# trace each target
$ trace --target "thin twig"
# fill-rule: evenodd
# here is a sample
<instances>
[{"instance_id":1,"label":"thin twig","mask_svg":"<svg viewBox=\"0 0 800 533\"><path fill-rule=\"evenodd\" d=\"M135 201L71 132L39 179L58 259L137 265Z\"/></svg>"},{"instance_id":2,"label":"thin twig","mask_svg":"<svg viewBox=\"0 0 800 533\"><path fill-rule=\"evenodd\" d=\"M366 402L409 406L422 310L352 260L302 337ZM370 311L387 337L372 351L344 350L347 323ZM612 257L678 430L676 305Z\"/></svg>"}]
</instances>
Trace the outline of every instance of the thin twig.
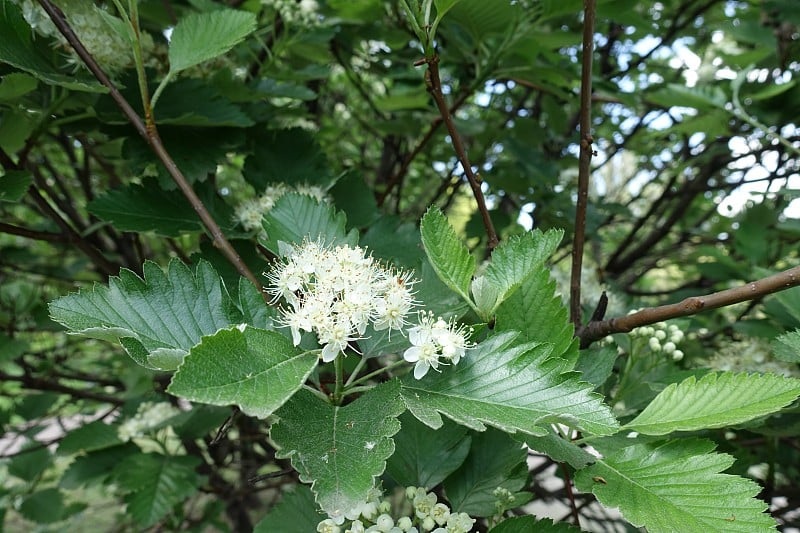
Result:
<instances>
[{"instance_id":1,"label":"thin twig","mask_svg":"<svg viewBox=\"0 0 800 533\"><path fill-rule=\"evenodd\" d=\"M674 318L693 315L703 311L727 306L742 302L761 298L767 295L800 285L800 265L765 278L747 283L740 286L707 295L690 297L676 303L645 309L632 314L603 321L591 322L577 332L583 349L593 342L613 333L628 332L637 327L652 324Z\"/></svg>"},{"instance_id":2,"label":"thin twig","mask_svg":"<svg viewBox=\"0 0 800 533\"><path fill-rule=\"evenodd\" d=\"M428 92L433 96L452 141L455 152L464 169L465 174L471 187L487 233L487 246L490 251L496 247L499 241L485 202L481 186L481 180L472 170L464 145L454 123L441 89L441 82L438 65L439 61L438 54L433 57L425 60L428 66L425 78Z\"/></svg>"},{"instance_id":3,"label":"thin twig","mask_svg":"<svg viewBox=\"0 0 800 533\"><path fill-rule=\"evenodd\" d=\"M195 211L212 237L214 246L218 248L239 273L253 283L259 290L266 302L269 297L262 292L263 285L250 270L232 246L165 148L159 136L154 122L146 124L127 101L82 44L69 25L62 11L49 0L38 0L56 26L91 72L109 91L112 98L135 129L148 143Z\"/></svg>"},{"instance_id":4,"label":"thin twig","mask_svg":"<svg viewBox=\"0 0 800 533\"><path fill-rule=\"evenodd\" d=\"M577 331L581 324L581 274L585 233L589 178L592 157L593 153L591 129L592 79L593 50L594 46L593 40L596 9L595 0L584 0L584 23L580 101L580 140L578 188L572 258L570 290L570 318Z\"/></svg>"}]
</instances>

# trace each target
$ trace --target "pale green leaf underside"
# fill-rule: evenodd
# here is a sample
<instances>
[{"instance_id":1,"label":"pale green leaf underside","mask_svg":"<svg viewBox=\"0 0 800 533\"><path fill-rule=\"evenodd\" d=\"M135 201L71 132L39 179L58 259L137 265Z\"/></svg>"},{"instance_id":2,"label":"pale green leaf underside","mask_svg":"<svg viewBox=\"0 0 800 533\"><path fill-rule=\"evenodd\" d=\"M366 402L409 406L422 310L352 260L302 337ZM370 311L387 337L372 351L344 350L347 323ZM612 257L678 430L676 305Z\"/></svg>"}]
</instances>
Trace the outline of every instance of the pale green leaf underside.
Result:
<instances>
[{"instance_id":1,"label":"pale green leaf underside","mask_svg":"<svg viewBox=\"0 0 800 533\"><path fill-rule=\"evenodd\" d=\"M241 329L233 327L203 338L201 343L193 347L173 376L167 392L191 400L214 405L237 405L247 415L263 418L271 414L288 400L303 384L317 364L318 356L316 352L299 352L285 336L275 332L249 327Z\"/></svg>"},{"instance_id":2,"label":"pale green leaf underside","mask_svg":"<svg viewBox=\"0 0 800 533\"><path fill-rule=\"evenodd\" d=\"M544 233L537 229L521 235L513 236L499 245L492 253L491 261L487 267L485 273L486 279L494 285L499 294L495 306L489 311L491 312L519 287L522 282L547 260L557 247L563 236L563 230L550 230Z\"/></svg>"},{"instance_id":3,"label":"pale green leaf underside","mask_svg":"<svg viewBox=\"0 0 800 533\"><path fill-rule=\"evenodd\" d=\"M755 497L761 489L756 483L740 477L718 473L733 464L732 456L713 453L714 443L697 439L681 439L649 444L639 444L628 447L578 472L575 477L576 487L585 492L593 492L601 503L609 507L618 507L626 519L636 527L644 527L650 532L756 533L774 530L775 522L763 512L767 506Z\"/></svg>"},{"instance_id":4,"label":"pale green leaf underside","mask_svg":"<svg viewBox=\"0 0 800 533\"><path fill-rule=\"evenodd\" d=\"M170 69L171 73L175 73L223 54L240 42L256 28L256 17L251 13L242 11L224 10L219 10L207 13L191 14L181 19L174 29L170 39L169 55Z\"/></svg>"},{"instance_id":5,"label":"pale green leaf underside","mask_svg":"<svg viewBox=\"0 0 800 533\"><path fill-rule=\"evenodd\" d=\"M472 277L475 271L475 259L470 254L468 249L460 240L446 218L438 208L431 207L421 220L421 233L423 245L430 262L440 279L450 288L461 296L466 301L470 301L469 293Z\"/></svg>"},{"instance_id":6,"label":"pale green leaf underside","mask_svg":"<svg viewBox=\"0 0 800 533\"><path fill-rule=\"evenodd\" d=\"M267 239L261 243L276 255L280 255L279 243L300 244L306 239L313 241L319 239L326 245L356 245L358 241L358 234L356 230L346 233L346 215L342 212L337 212L334 207L326 203L321 203L317 200L309 196L295 193L288 193L283 195L263 218L263 227L267 234Z\"/></svg>"},{"instance_id":7,"label":"pale green leaf underside","mask_svg":"<svg viewBox=\"0 0 800 533\"><path fill-rule=\"evenodd\" d=\"M342 407L331 405L305 389L301 390L276 413L280 421L271 428L271 436L280 449L278 458L290 458L302 481L311 483L319 505L330 515L337 516L348 511L366 498L376 478L384 472L386 459L394 452L394 443L391 437L401 428L397 417L405 410L398 394L399 385L395 380L374 388L347 406Z\"/></svg>"},{"instance_id":8,"label":"pale green leaf underside","mask_svg":"<svg viewBox=\"0 0 800 533\"><path fill-rule=\"evenodd\" d=\"M591 392L592 386L579 381L577 373L561 373L563 360L548 358L552 347L546 344L532 343L518 343L518 333L506 332L488 339L469 351L456 367L440 367L441 373L431 371L421 380L416 380L409 374L403 379L401 392L406 405L419 420L434 428L442 426L441 413L461 424L478 431L486 430L486 424L510 433L520 431L531 435L542 436L548 434L547 426L552 423L561 423L595 435L607 435L618 431L618 423L600 396Z\"/></svg>"},{"instance_id":9,"label":"pale green leaf underside","mask_svg":"<svg viewBox=\"0 0 800 533\"><path fill-rule=\"evenodd\" d=\"M241 323L241 314L233 305L220 277L206 261L199 262L194 273L179 260L171 260L166 273L152 261L143 265L144 279L124 268L118 277L110 277L108 286L95 285L93 289L61 297L50 303L49 308L52 318L74 333L109 341L120 340L133 359L144 366L164 370L174 370L191 347L198 343L202 336L211 334L234 323Z\"/></svg>"},{"instance_id":10,"label":"pale green leaf underside","mask_svg":"<svg viewBox=\"0 0 800 533\"><path fill-rule=\"evenodd\" d=\"M693 376L678 384L668 385L636 418L624 427L647 435L662 435L675 431L690 431L709 428L718 428L740 423L774 412L794 401L800 394L800 380L769 374L755 374L725 372L708 374L698 381Z\"/></svg>"}]
</instances>

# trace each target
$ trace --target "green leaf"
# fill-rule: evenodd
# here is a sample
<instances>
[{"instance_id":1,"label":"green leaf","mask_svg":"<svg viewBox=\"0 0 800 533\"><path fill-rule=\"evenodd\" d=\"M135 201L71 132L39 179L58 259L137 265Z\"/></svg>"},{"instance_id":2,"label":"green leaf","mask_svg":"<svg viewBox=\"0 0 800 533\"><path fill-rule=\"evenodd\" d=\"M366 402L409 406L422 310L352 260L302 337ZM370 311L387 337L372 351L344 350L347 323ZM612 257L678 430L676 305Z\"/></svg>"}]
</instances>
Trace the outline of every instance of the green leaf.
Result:
<instances>
[{"instance_id":1,"label":"green leaf","mask_svg":"<svg viewBox=\"0 0 800 533\"><path fill-rule=\"evenodd\" d=\"M31 443L24 448L22 453L18 454L10 460L7 467L8 473L25 481L34 482L41 473L52 464L52 458L48 448L37 448L37 444Z\"/></svg>"},{"instance_id":2,"label":"green leaf","mask_svg":"<svg viewBox=\"0 0 800 533\"><path fill-rule=\"evenodd\" d=\"M140 449L134 443L127 443L123 445L103 449L77 456L72 462L62 476L59 482L59 486L68 490L73 490L94 482L102 482L111 475L114 468L127 458L141 453Z\"/></svg>"},{"instance_id":3,"label":"green leaf","mask_svg":"<svg viewBox=\"0 0 800 533\"><path fill-rule=\"evenodd\" d=\"M681 107L693 107L702 111L710 111L716 108L723 108L728 99L724 91L717 85L707 85L691 87L678 84L668 84L667 86L647 95L647 102L666 107L678 106Z\"/></svg>"},{"instance_id":4,"label":"green leaf","mask_svg":"<svg viewBox=\"0 0 800 533\"><path fill-rule=\"evenodd\" d=\"M518 434L513 437L516 439L525 442L529 448L538 452L543 453L555 461L566 463L577 469L582 468L594 462L595 457L579 446L563 438L554 432L553 428L548 428L548 434L540 437Z\"/></svg>"},{"instance_id":5,"label":"green leaf","mask_svg":"<svg viewBox=\"0 0 800 533\"><path fill-rule=\"evenodd\" d=\"M466 247L460 240L442 212L436 206L428 209L421 222L421 233L423 245L430 262L440 279L452 290L458 294L467 302L471 302L469 294L472 277L475 271L475 260Z\"/></svg>"},{"instance_id":6,"label":"green leaf","mask_svg":"<svg viewBox=\"0 0 800 533\"><path fill-rule=\"evenodd\" d=\"M147 367L162 370L175 370L187 351L199 342L202 336L212 334L221 329L241 322L241 314L234 306L219 276L206 261L199 262L194 273L180 261L172 259L166 273L153 262L148 261L143 265L144 279L124 268L118 277L110 277L108 287L95 285L91 292L84 291L56 299L49 306L52 319L76 334L108 341L119 340L137 363Z\"/></svg>"},{"instance_id":7,"label":"green leaf","mask_svg":"<svg viewBox=\"0 0 800 533\"><path fill-rule=\"evenodd\" d=\"M490 516L497 512L496 504L498 498L493 491L502 488L514 494L521 490L526 484L528 473L526 462L527 450L519 443L501 431L489 430L474 435L469 454L461 467L444 481L444 487L453 512L464 512L473 516Z\"/></svg>"},{"instance_id":8,"label":"green leaf","mask_svg":"<svg viewBox=\"0 0 800 533\"><path fill-rule=\"evenodd\" d=\"M51 85L57 85L78 91L99 92L107 92L106 88L81 72L68 74L63 73L42 53L44 48L37 46L37 42L33 38L33 33L23 16L19 5L15 2L7 0L0 0L0 33L3 37L0 41L0 61L22 70Z\"/></svg>"},{"instance_id":9,"label":"green leaf","mask_svg":"<svg viewBox=\"0 0 800 533\"><path fill-rule=\"evenodd\" d=\"M20 201L27 191L33 180L31 173L27 171L5 171L4 175L0 176L0 202L16 202Z\"/></svg>"},{"instance_id":10,"label":"green leaf","mask_svg":"<svg viewBox=\"0 0 800 533\"><path fill-rule=\"evenodd\" d=\"M762 490L756 483L740 477L718 473L734 463L734 458L725 454L711 453L715 445L708 441L696 439L679 439L647 444L638 444L624 448L576 473L575 484L581 491L594 493L600 502L609 507L618 507L626 519L636 527L644 527L651 533L680 531L684 532L753 533L775 530L775 521L763 512L768 506L754 497Z\"/></svg>"},{"instance_id":11,"label":"green leaf","mask_svg":"<svg viewBox=\"0 0 800 533\"><path fill-rule=\"evenodd\" d=\"M222 329L211 336L204 337L200 343L191 349L174 375L166 392L191 400L214 405L238 405L245 414L261 418L268 416L287 401L302 385L317 365L318 357L316 352L301 353L289 340L279 333L250 327Z\"/></svg>"},{"instance_id":12,"label":"green leaf","mask_svg":"<svg viewBox=\"0 0 800 533\"><path fill-rule=\"evenodd\" d=\"M137 232L152 231L166 237L177 237L186 232L202 231L203 227L199 217L181 192L175 191L163 191L153 179L148 179L142 185L132 184L125 187L109 191L90 202L87 207L90 212L105 221L112 222L117 230Z\"/></svg>"},{"instance_id":13,"label":"green leaf","mask_svg":"<svg viewBox=\"0 0 800 533\"><path fill-rule=\"evenodd\" d=\"M582 380L589 382L598 387L604 384L612 374L614 364L619 355L616 348L612 346L608 346L600 348L593 348L581 350L576 365L575 370L582 372Z\"/></svg>"},{"instance_id":14,"label":"green leaf","mask_svg":"<svg viewBox=\"0 0 800 533\"><path fill-rule=\"evenodd\" d=\"M20 505L20 513L27 519L39 524L47 524L57 522L63 519L65 510L63 494L57 488L49 488L35 492L28 496Z\"/></svg>"},{"instance_id":15,"label":"green leaf","mask_svg":"<svg viewBox=\"0 0 800 533\"><path fill-rule=\"evenodd\" d=\"M170 73L175 73L223 54L240 42L256 28L256 18L254 14L244 11L218 10L213 12L205 13L191 14L181 19L175 27L171 35L169 50Z\"/></svg>"},{"instance_id":16,"label":"green leaf","mask_svg":"<svg viewBox=\"0 0 800 533\"><path fill-rule=\"evenodd\" d=\"M564 354L573 349L577 356L577 347L574 343L573 333L574 329L569 319L567 310L560 297L556 293L556 283L550 276L549 272L543 265L538 267L504 303L497 308L495 330L500 331L512 330L521 332L523 338L528 341L548 342L554 345L552 355L566 358Z\"/></svg>"},{"instance_id":17,"label":"green leaf","mask_svg":"<svg viewBox=\"0 0 800 533\"><path fill-rule=\"evenodd\" d=\"M124 498L127 504L127 512L141 526L148 527L154 524L168 514L173 506L194 494L198 490L199 479L195 471L199 459L188 456L169 456L152 453L133 455L117 466L115 472L121 487L128 491Z\"/></svg>"},{"instance_id":18,"label":"green leaf","mask_svg":"<svg viewBox=\"0 0 800 533\"><path fill-rule=\"evenodd\" d=\"M270 183L279 182L290 184L304 183L320 185L329 185L329 166L316 138L307 131L297 128L285 130L263 130L254 132L250 135L253 145L253 153L247 159L244 170L244 178L259 192L263 191Z\"/></svg>"},{"instance_id":19,"label":"green leaf","mask_svg":"<svg viewBox=\"0 0 800 533\"><path fill-rule=\"evenodd\" d=\"M531 515L508 518L490 530L490 533L529 533L533 532L540 533L564 533L579 532L583 530L564 522L555 523L550 519L544 519L540 520Z\"/></svg>"},{"instance_id":20,"label":"green leaf","mask_svg":"<svg viewBox=\"0 0 800 533\"><path fill-rule=\"evenodd\" d=\"M612 434L618 430L617 422L600 396L591 392L591 385L579 382L577 373L560 373L564 362L549 357L551 350L550 345L535 343L518 343L519 334L508 332L487 339L469 351L456 367L444 367L440 373L430 372L422 380L415 380L411 374L403 377L401 393L407 406L420 421L435 429L442 426L441 412L460 424L478 431L486 430L485 423L510 433L518 431L537 436L548 435L548 424L560 423L597 435Z\"/></svg>"},{"instance_id":21,"label":"green leaf","mask_svg":"<svg viewBox=\"0 0 800 533\"><path fill-rule=\"evenodd\" d=\"M88 452L116 446L122 443L118 436L118 426L108 424L100 420L97 420L80 427L68 433L60 442L58 448L58 455L65 455L74 454L80 452Z\"/></svg>"},{"instance_id":22,"label":"green leaf","mask_svg":"<svg viewBox=\"0 0 800 533\"><path fill-rule=\"evenodd\" d=\"M707 374L698 381L693 376L678 384L671 384L665 389L633 420L623 427L646 435L662 435L676 431L691 431L710 428L719 428L741 423L776 411L800 397L800 380L769 374L755 374L724 372Z\"/></svg>"},{"instance_id":23,"label":"green leaf","mask_svg":"<svg viewBox=\"0 0 800 533\"><path fill-rule=\"evenodd\" d=\"M399 398L397 381L391 381L369 391L349 405L343 407L331 405L305 389L301 390L277 412L280 421L271 428L271 435L280 449L277 456L281 458L291 458L292 465L298 471L301 481L311 483L318 504L331 516L340 516L366 499L376 477L383 473L386 459L391 456L395 448L392 437L401 427L396 417L404 411L403 405Z\"/></svg>"},{"instance_id":24,"label":"green leaf","mask_svg":"<svg viewBox=\"0 0 800 533\"><path fill-rule=\"evenodd\" d=\"M800 330L795 330L778 337L772 342L773 354L777 359L787 362L794 363L800 363Z\"/></svg>"},{"instance_id":25,"label":"green leaf","mask_svg":"<svg viewBox=\"0 0 800 533\"><path fill-rule=\"evenodd\" d=\"M326 514L318 512L312 491L305 485L292 485L283 493L281 501L271 509L267 516L255 525L254 533L271 533L275 532L288 533L308 533L316 530L319 523L327 518Z\"/></svg>"},{"instance_id":26,"label":"green leaf","mask_svg":"<svg viewBox=\"0 0 800 533\"><path fill-rule=\"evenodd\" d=\"M470 450L471 437L467 435L467 430L462 426L446 421L443 427L434 431L409 414L405 413L399 418L403 429L394 438L396 451L387 462L386 471L400 486L435 487L462 464Z\"/></svg>"},{"instance_id":27,"label":"green leaf","mask_svg":"<svg viewBox=\"0 0 800 533\"><path fill-rule=\"evenodd\" d=\"M502 242L492 253L491 261L487 267L485 273L486 279L493 284L498 293L497 300L493 308L487 310L490 316L501 303L520 287L524 280L528 277L537 269L541 268L544 263L556 249L564 234L563 230L550 230L544 233L537 229L536 230L512 237Z\"/></svg>"},{"instance_id":28,"label":"green leaf","mask_svg":"<svg viewBox=\"0 0 800 533\"><path fill-rule=\"evenodd\" d=\"M0 101L12 101L35 90L38 84L36 78L23 73L13 72L2 77L0 84Z\"/></svg>"},{"instance_id":29,"label":"green leaf","mask_svg":"<svg viewBox=\"0 0 800 533\"><path fill-rule=\"evenodd\" d=\"M164 125L199 127L228 127L245 128L255 125L254 121L239 107L223 96L205 80L183 79L172 83L162 94L158 102L157 124Z\"/></svg>"},{"instance_id":30,"label":"green leaf","mask_svg":"<svg viewBox=\"0 0 800 533\"><path fill-rule=\"evenodd\" d=\"M358 234L356 230L346 233L346 217L342 212L338 212L329 204L320 202L309 196L296 193L286 193L278 200L273 208L263 217L263 226L267 234L267 240L262 242L265 247L277 255L281 255L279 242L290 244L301 244L305 238L312 240L321 239L325 245L337 245L342 244L355 245L358 241Z\"/></svg>"}]
</instances>

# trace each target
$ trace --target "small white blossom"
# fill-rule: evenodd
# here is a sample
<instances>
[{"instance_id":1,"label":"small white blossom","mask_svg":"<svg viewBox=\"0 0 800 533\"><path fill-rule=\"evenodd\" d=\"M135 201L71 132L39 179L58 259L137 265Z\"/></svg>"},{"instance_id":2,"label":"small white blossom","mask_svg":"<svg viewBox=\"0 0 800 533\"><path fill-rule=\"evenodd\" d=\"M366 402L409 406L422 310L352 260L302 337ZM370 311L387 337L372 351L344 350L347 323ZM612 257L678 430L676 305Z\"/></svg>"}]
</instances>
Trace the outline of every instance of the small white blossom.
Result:
<instances>
[{"instance_id":1,"label":"small white blossom","mask_svg":"<svg viewBox=\"0 0 800 533\"><path fill-rule=\"evenodd\" d=\"M418 325L409 329L409 341L413 345L402 354L406 362L415 363L414 376L418 380L425 376L430 368L437 370L440 364L457 364L472 345L467 339L472 330L462 326L458 326L454 321L446 322L440 317L434 320L432 313L420 313Z\"/></svg>"}]
</instances>

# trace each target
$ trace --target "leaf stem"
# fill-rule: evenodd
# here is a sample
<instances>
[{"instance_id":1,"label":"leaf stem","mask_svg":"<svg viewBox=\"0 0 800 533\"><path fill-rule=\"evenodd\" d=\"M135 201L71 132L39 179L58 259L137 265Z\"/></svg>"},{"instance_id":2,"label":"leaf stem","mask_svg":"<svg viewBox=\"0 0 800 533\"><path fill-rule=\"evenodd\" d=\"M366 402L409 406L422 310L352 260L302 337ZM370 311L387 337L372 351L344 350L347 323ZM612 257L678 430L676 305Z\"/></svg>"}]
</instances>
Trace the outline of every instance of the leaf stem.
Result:
<instances>
[{"instance_id":1,"label":"leaf stem","mask_svg":"<svg viewBox=\"0 0 800 533\"><path fill-rule=\"evenodd\" d=\"M363 383L374 377L379 375L383 373L386 373L406 363L406 360L400 359L366 375L352 382L353 386Z\"/></svg>"},{"instance_id":2,"label":"leaf stem","mask_svg":"<svg viewBox=\"0 0 800 533\"><path fill-rule=\"evenodd\" d=\"M342 397L343 385L343 355L339 353L334 360L335 378L335 387L334 392L332 397L334 404L338 405L341 401Z\"/></svg>"},{"instance_id":3,"label":"leaf stem","mask_svg":"<svg viewBox=\"0 0 800 533\"><path fill-rule=\"evenodd\" d=\"M345 387L349 387L353 382L366 364L368 358L364 355L362 355L358 363L348 378L344 385Z\"/></svg>"}]
</instances>

